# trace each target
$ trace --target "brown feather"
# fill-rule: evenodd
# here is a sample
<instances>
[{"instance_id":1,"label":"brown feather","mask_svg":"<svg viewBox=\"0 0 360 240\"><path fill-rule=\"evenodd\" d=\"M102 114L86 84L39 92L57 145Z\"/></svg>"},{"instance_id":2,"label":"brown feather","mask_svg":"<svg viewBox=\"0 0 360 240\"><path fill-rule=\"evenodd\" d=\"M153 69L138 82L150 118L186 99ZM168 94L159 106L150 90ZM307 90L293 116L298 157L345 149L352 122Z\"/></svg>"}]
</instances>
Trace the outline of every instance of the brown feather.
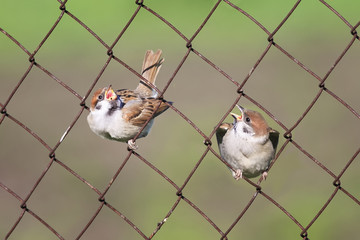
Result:
<instances>
[{"instance_id":1,"label":"brown feather","mask_svg":"<svg viewBox=\"0 0 360 240\"><path fill-rule=\"evenodd\" d=\"M148 81L154 85L155 85L155 81L164 59L161 58L162 51L160 49L155 52L155 54L152 50L148 50L145 55L142 67L142 71L141 72L143 77L148 80ZM139 84L135 90L135 92L140 94L143 97L154 97L154 95L152 87L147 85L146 83L141 80Z\"/></svg>"},{"instance_id":2,"label":"brown feather","mask_svg":"<svg viewBox=\"0 0 360 240\"><path fill-rule=\"evenodd\" d=\"M246 109L248 110L245 110L245 115L249 116L251 120L252 124L252 126L256 134L257 135L259 136L267 134L269 128L267 123L261 114L255 111Z\"/></svg>"},{"instance_id":3,"label":"brown feather","mask_svg":"<svg viewBox=\"0 0 360 240\"><path fill-rule=\"evenodd\" d=\"M90 110L91 109L93 110L95 107L98 101L98 96L102 94L104 94L105 90L105 88L100 88L102 89L98 89L94 94L91 100Z\"/></svg>"},{"instance_id":4,"label":"brown feather","mask_svg":"<svg viewBox=\"0 0 360 240\"><path fill-rule=\"evenodd\" d=\"M125 105L123 109L122 108L123 114L123 118L127 121L128 121L132 124L138 126L143 126L148 119L152 117L153 118L157 117L159 115L166 110L169 106L164 102L158 99L148 98L149 99L144 99L132 101ZM155 110L158 106L160 103L160 107L157 110L153 116L153 114Z\"/></svg>"},{"instance_id":5,"label":"brown feather","mask_svg":"<svg viewBox=\"0 0 360 240\"><path fill-rule=\"evenodd\" d=\"M125 89L121 89L116 91L116 95L118 95L123 103L125 104L130 101L133 100L139 100L141 99L134 91Z\"/></svg>"}]
</instances>

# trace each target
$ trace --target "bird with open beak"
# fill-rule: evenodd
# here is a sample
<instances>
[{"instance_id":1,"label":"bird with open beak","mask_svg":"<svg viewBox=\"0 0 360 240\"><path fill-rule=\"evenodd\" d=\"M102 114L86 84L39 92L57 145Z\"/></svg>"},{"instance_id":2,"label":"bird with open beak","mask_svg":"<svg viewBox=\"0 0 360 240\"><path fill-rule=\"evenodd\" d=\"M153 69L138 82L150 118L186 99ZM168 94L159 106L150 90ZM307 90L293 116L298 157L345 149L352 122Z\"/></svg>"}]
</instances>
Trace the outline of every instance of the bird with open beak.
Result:
<instances>
[{"instance_id":1,"label":"bird with open beak","mask_svg":"<svg viewBox=\"0 0 360 240\"><path fill-rule=\"evenodd\" d=\"M132 140L139 132L143 127L145 123L149 120L149 122L139 135L138 139L147 136L153 124L155 118L168 109L172 102L167 102L157 98L157 92L150 86L141 80L139 84L135 90L122 89L114 91L111 86L99 89L95 93L91 101L90 112L87 119L90 129L95 133L101 137L122 142L127 142L130 149L136 149L137 145ZM164 60L161 56L161 49L155 53L149 49L145 56L142 69L142 76L154 85L158 73Z\"/></svg>"},{"instance_id":2,"label":"bird with open beak","mask_svg":"<svg viewBox=\"0 0 360 240\"><path fill-rule=\"evenodd\" d=\"M234 123L222 123L216 131L216 135L220 153L222 159L228 163L234 170L231 170L234 178L238 180L244 176L248 178L258 177L261 173L264 180L267 176L267 171L272 160L274 159L279 137L279 132L270 128L261 114L255 111L246 109L238 105L237 106L241 112L240 116L232 112L231 115L234 119Z\"/></svg>"}]
</instances>

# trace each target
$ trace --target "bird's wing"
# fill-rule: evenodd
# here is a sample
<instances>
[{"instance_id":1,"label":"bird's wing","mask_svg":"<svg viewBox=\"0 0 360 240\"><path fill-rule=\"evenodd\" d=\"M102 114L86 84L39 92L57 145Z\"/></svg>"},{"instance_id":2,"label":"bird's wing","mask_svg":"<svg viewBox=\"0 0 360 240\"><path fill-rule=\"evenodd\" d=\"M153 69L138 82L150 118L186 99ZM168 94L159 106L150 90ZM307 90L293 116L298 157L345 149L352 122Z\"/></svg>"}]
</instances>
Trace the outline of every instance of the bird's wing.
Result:
<instances>
[{"instance_id":1,"label":"bird's wing","mask_svg":"<svg viewBox=\"0 0 360 240\"><path fill-rule=\"evenodd\" d=\"M232 124L226 123L222 123L216 131L216 136L218 144L218 145L222 144L222 142L223 138L226 133L232 126Z\"/></svg>"},{"instance_id":2,"label":"bird's wing","mask_svg":"<svg viewBox=\"0 0 360 240\"><path fill-rule=\"evenodd\" d=\"M163 112L169 107L166 103L162 101L157 99L149 98L150 99L145 99L128 101L124 106L122 110L123 112L123 117L125 121L127 121L136 126L143 126L147 120L153 116L153 119L154 118ZM159 107L157 110L154 115L153 114L155 110L159 105Z\"/></svg>"},{"instance_id":3,"label":"bird's wing","mask_svg":"<svg viewBox=\"0 0 360 240\"><path fill-rule=\"evenodd\" d=\"M135 100L139 100L141 99L134 91L126 89L121 89L116 91L116 94L120 99L123 105L129 102L130 101Z\"/></svg>"},{"instance_id":4,"label":"bird's wing","mask_svg":"<svg viewBox=\"0 0 360 240\"><path fill-rule=\"evenodd\" d=\"M278 144L279 136L279 132L273 129L271 129L269 133L269 138L272 144L275 151L276 151L276 149Z\"/></svg>"}]
</instances>

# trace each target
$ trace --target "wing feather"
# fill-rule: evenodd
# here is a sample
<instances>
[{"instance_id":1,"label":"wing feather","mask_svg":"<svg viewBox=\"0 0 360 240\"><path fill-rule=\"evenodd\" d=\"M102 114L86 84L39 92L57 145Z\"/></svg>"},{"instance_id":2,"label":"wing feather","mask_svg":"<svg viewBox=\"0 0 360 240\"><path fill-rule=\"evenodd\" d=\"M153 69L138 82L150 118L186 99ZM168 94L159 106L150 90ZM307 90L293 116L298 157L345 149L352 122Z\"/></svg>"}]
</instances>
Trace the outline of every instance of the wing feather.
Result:
<instances>
[{"instance_id":1,"label":"wing feather","mask_svg":"<svg viewBox=\"0 0 360 240\"><path fill-rule=\"evenodd\" d=\"M276 153L276 149L278 144L279 136L279 132L273 129L271 129L269 133L269 138L272 144L275 151Z\"/></svg>"},{"instance_id":2,"label":"wing feather","mask_svg":"<svg viewBox=\"0 0 360 240\"><path fill-rule=\"evenodd\" d=\"M226 133L232 126L232 124L226 123L222 123L216 131L216 136L218 144L218 145L222 144L222 142L223 138Z\"/></svg>"},{"instance_id":3,"label":"wing feather","mask_svg":"<svg viewBox=\"0 0 360 240\"><path fill-rule=\"evenodd\" d=\"M123 118L127 121L136 126L143 126L148 119L152 117L153 118L157 117L159 115L163 112L168 109L169 106L164 102L162 100L150 98L144 98L142 99L137 99L129 101L125 104L122 110L123 112ZM155 113L154 112L158 106L160 106L159 107Z\"/></svg>"}]
</instances>

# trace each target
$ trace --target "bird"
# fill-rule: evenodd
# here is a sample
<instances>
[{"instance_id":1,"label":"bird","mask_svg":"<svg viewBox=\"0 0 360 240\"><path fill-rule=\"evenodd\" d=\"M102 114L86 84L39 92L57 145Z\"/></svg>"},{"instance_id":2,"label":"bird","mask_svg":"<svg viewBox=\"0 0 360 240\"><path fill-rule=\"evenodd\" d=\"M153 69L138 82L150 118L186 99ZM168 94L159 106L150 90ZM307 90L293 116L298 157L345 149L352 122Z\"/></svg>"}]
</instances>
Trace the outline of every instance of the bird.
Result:
<instances>
[{"instance_id":1,"label":"bird","mask_svg":"<svg viewBox=\"0 0 360 240\"><path fill-rule=\"evenodd\" d=\"M155 118L168 109L172 102L168 102L157 98L157 92L148 84L141 79L135 90L122 89L115 91L111 86L98 89L94 94L91 101L90 112L87 118L88 125L93 132L101 137L112 140L128 143L129 148L134 150L139 148L132 139L136 136L143 127L145 123L149 120L148 124L139 135L138 138L146 137L150 131ZM161 56L163 52L159 49L155 53L151 50L148 50L145 55L142 67L142 76L155 86L155 81L164 60Z\"/></svg>"},{"instance_id":2,"label":"bird","mask_svg":"<svg viewBox=\"0 0 360 240\"><path fill-rule=\"evenodd\" d=\"M239 109L241 113L240 115L233 113L229 113L234 119L233 123L222 123L216 131L216 136L221 158L231 166L230 169L234 178L238 180L244 177L249 178L253 178L262 174L261 180L267 178L267 171L272 160L274 159L279 137L279 132L269 127L262 115L258 112L236 105Z\"/></svg>"}]
</instances>

